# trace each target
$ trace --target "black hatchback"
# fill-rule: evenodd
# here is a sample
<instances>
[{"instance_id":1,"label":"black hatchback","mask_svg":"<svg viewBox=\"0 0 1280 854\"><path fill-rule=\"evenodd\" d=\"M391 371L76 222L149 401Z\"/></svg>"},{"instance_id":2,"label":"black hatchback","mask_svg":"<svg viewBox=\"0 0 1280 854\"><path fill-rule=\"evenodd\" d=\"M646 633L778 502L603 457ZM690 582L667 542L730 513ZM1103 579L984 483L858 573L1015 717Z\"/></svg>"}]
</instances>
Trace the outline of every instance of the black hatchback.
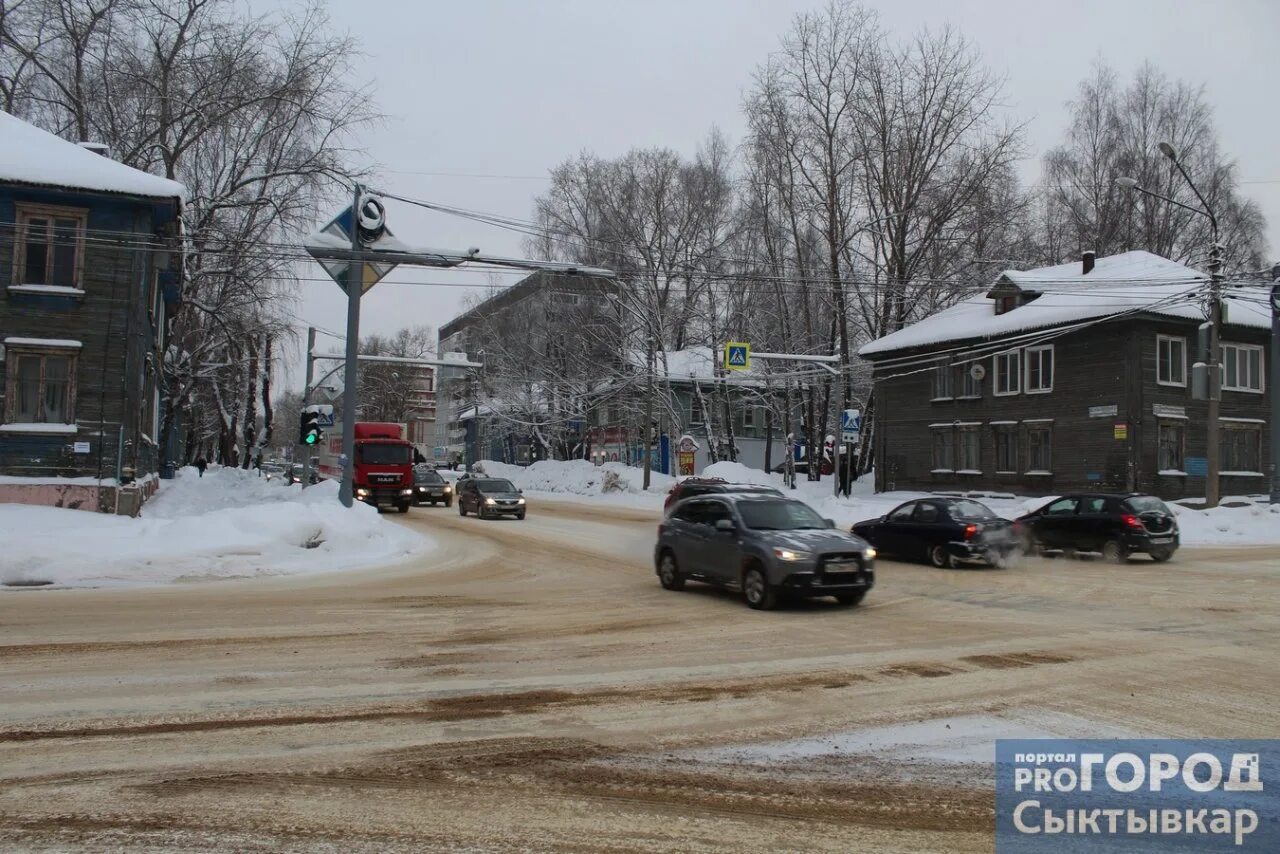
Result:
<instances>
[{"instance_id":1,"label":"black hatchback","mask_svg":"<svg viewBox=\"0 0 1280 854\"><path fill-rule=\"evenodd\" d=\"M1069 555L1078 552L1100 553L1106 560L1122 564L1133 553L1145 553L1158 562L1168 561L1180 545L1178 526L1173 512L1163 501L1151 495L1090 493L1060 496L1033 512L1020 517L1014 522L1027 552L1056 551Z\"/></svg>"}]
</instances>

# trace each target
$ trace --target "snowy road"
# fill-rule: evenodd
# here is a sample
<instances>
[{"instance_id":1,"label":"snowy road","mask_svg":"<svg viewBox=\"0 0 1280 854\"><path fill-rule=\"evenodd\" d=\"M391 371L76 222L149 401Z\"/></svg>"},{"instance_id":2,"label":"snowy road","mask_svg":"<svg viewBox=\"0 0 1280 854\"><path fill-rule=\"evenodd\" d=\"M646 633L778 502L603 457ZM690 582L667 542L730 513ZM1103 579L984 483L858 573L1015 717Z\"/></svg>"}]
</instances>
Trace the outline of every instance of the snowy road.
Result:
<instances>
[{"instance_id":1,"label":"snowy road","mask_svg":"<svg viewBox=\"0 0 1280 854\"><path fill-rule=\"evenodd\" d=\"M1008 571L956 570L883 562L878 587L858 610L817 601L772 613L752 612L727 592L660 590L650 567L655 512L533 500L526 522L461 519L453 510L422 508L395 522L429 533L440 545L432 554L384 570L120 590L21 591L0 599L0 847L388 851L433 848L567 850L990 850L992 797L980 756L1001 733L1268 736L1280 729L1280 549L1184 550L1170 566L1033 560Z\"/></svg>"}]
</instances>

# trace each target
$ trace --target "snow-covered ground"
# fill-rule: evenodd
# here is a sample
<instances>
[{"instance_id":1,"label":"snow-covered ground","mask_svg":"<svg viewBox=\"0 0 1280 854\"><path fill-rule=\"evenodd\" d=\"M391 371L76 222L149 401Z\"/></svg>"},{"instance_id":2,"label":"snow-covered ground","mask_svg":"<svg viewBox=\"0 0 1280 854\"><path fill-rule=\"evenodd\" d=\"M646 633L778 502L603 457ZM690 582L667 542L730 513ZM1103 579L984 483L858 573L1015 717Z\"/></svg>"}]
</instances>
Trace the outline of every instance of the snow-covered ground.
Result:
<instances>
[{"instance_id":1,"label":"snow-covered ground","mask_svg":"<svg viewBox=\"0 0 1280 854\"><path fill-rule=\"evenodd\" d=\"M0 505L0 588L50 583L56 586L117 586L348 570L388 564L434 547L431 540L381 517L374 508L361 504L347 510L337 502L337 483L327 482L305 489L236 469L213 468L201 479L194 468L184 468L173 481L164 481L158 494L145 504L141 517L134 519L76 510L8 504Z\"/></svg>"},{"instance_id":2,"label":"snow-covered ground","mask_svg":"<svg viewBox=\"0 0 1280 854\"><path fill-rule=\"evenodd\" d=\"M642 469L613 462L597 466L586 460L541 461L525 468L486 460L479 465L486 474L510 479L516 486L541 498L577 501L589 496L593 503L659 509L676 478L653 472L649 491L642 490ZM854 483L850 497L835 498L830 477L816 483L799 478L794 491L784 489L781 475L772 474L737 463L723 462L707 466L700 476L720 477L728 481L772 485L803 501L844 529L856 522L879 517L905 501L927 495L923 493L901 491L876 494L873 490L874 478L869 474ZM1251 504L1205 511L1170 503L1179 523L1183 545L1280 545L1280 505ZM1008 497L1004 498L977 498L999 515L1012 519L1051 501L1051 497Z\"/></svg>"}]
</instances>

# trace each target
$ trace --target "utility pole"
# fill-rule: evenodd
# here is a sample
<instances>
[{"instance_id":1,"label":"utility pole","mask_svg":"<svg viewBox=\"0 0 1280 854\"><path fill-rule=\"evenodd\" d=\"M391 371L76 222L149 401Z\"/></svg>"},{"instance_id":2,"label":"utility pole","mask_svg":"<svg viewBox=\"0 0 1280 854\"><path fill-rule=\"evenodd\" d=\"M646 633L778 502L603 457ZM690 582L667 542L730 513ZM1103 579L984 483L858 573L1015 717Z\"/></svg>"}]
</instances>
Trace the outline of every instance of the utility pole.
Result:
<instances>
[{"instance_id":1,"label":"utility pole","mask_svg":"<svg viewBox=\"0 0 1280 854\"><path fill-rule=\"evenodd\" d=\"M358 226L362 192L361 184L356 183L353 190L350 233L352 256L348 264L346 287L348 300L343 401L343 436L342 440L343 470L339 497L342 505L349 508L353 506L354 438L354 427L358 402L358 362L359 312L363 286L363 263L358 257L362 248Z\"/></svg>"},{"instance_id":2,"label":"utility pole","mask_svg":"<svg viewBox=\"0 0 1280 854\"><path fill-rule=\"evenodd\" d=\"M1206 508L1217 507L1220 499L1220 410L1222 363L1219 344L1222 321L1222 309L1221 292L1224 277L1222 273L1222 248L1218 242L1218 231L1216 219L1213 223L1213 244L1208 265L1210 274L1209 338L1208 351L1208 399L1207 403L1206 448L1207 477L1206 482Z\"/></svg>"},{"instance_id":3,"label":"utility pole","mask_svg":"<svg viewBox=\"0 0 1280 854\"><path fill-rule=\"evenodd\" d=\"M313 377L313 355L315 348L317 331L315 327L309 327L308 331L305 358L305 380L302 401L303 410L310 405ZM302 463L303 467L301 483L302 490L308 486L310 475L310 449L304 445L296 446L302 449L303 458Z\"/></svg>"},{"instance_id":4,"label":"utility pole","mask_svg":"<svg viewBox=\"0 0 1280 854\"><path fill-rule=\"evenodd\" d=\"M1271 291L1272 331L1271 336L1270 375L1272 384L1268 392L1270 396L1270 423L1268 427L1270 439L1270 503L1275 504L1280 503L1280 394L1277 394L1275 383L1280 379L1280 262L1272 268L1273 285Z\"/></svg>"},{"instance_id":5,"label":"utility pole","mask_svg":"<svg viewBox=\"0 0 1280 854\"><path fill-rule=\"evenodd\" d=\"M651 481L651 450L654 395L654 375L656 371L656 347L654 337L651 333L648 340L646 393L645 410L643 431L644 441L643 480L643 489L648 491Z\"/></svg>"}]
</instances>

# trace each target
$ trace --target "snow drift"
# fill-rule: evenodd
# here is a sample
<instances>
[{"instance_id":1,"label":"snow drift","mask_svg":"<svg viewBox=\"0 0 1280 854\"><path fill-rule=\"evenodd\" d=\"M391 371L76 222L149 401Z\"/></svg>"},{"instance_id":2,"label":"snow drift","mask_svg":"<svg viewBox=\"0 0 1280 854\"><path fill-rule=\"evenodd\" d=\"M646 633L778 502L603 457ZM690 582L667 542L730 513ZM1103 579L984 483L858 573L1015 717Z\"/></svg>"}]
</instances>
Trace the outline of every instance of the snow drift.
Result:
<instances>
[{"instance_id":1,"label":"snow drift","mask_svg":"<svg viewBox=\"0 0 1280 854\"><path fill-rule=\"evenodd\" d=\"M212 469L201 479L193 468L185 468L162 487L137 519L55 508L0 504L0 527L6 547L0 557L0 585L106 586L253 577L354 569L387 564L431 548L433 541L379 516L374 508L361 504L347 510L337 502L337 483L325 482L305 490L237 469Z\"/></svg>"}]
</instances>

